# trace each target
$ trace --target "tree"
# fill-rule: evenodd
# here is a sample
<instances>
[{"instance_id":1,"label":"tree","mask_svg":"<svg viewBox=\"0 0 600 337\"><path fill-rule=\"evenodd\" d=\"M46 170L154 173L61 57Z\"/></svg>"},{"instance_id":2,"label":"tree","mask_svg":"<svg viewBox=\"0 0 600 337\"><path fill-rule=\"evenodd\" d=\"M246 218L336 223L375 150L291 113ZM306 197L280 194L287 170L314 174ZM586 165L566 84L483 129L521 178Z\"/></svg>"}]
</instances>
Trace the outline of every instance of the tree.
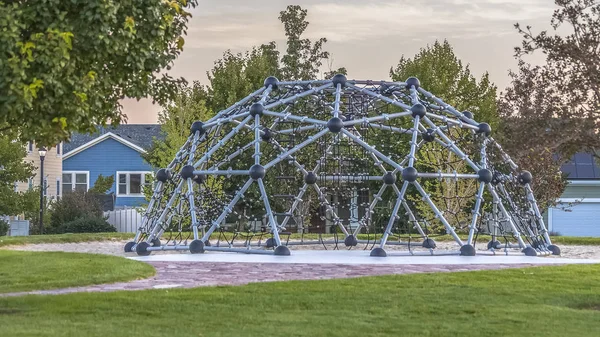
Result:
<instances>
[{"instance_id":1,"label":"tree","mask_svg":"<svg viewBox=\"0 0 600 337\"><path fill-rule=\"evenodd\" d=\"M487 72L483 74L479 81L474 77L469 68L455 54L452 47L448 41L444 39L443 43L436 41L433 45L423 48L412 59L402 56L397 66L390 69L390 75L394 81L403 81L412 76L418 77L424 88L440 98L460 111L469 111L473 113L475 121L489 123L494 130L499 123L497 107L497 88L490 80ZM464 226L464 221L470 218L471 205L466 203L466 197L475 195L477 191L477 182L470 180L462 180L458 181L448 180L439 181L433 180L428 180L421 182L436 205L447 210L446 217L453 216L451 221L458 226ZM472 173L471 168L454 153L432 142L427 148L427 151L419 151L416 168L434 172L439 170L450 172L455 170L460 173ZM408 199L415 203L423 218L434 219L434 215L430 208L421 201L421 196L413 191L408 195ZM452 138L465 140L459 147L469 144L472 140L472 134L467 130L454 129L448 132ZM437 231L443 228L439 222L429 230ZM476 153L469 153L469 149L463 148L470 155L479 155Z\"/></svg>"},{"instance_id":2,"label":"tree","mask_svg":"<svg viewBox=\"0 0 600 337\"><path fill-rule=\"evenodd\" d=\"M513 81L501 98L500 108L505 134L503 142L507 151L521 166L531 170L534 175L534 191L541 204L553 204L562 193L565 185L560 173L560 165L570 159L576 152L583 151L594 154L599 159L600 135L600 51L600 3L594 0L555 0L557 7L550 22L553 31L542 31L535 35L530 26L524 28L519 24L514 25L523 38L522 46L515 48L515 56L518 61L518 70L510 73ZM545 55L545 62L540 65L531 65L524 60L527 56L540 52Z\"/></svg>"},{"instance_id":3,"label":"tree","mask_svg":"<svg viewBox=\"0 0 600 337\"><path fill-rule=\"evenodd\" d=\"M25 162L26 151L24 145L19 142L13 141L12 137L0 134L0 215L17 215L22 213L31 208L32 201L38 200L37 203L39 205L38 195L34 189L24 192L15 192L15 184L19 182L25 182L32 177L35 168L31 163Z\"/></svg>"},{"instance_id":4,"label":"tree","mask_svg":"<svg viewBox=\"0 0 600 337\"><path fill-rule=\"evenodd\" d=\"M93 187L88 190L88 193L97 194L102 195L108 193L108 192L112 187L114 183L114 176L106 176L106 177L100 174L96 179L96 180Z\"/></svg>"},{"instance_id":5,"label":"tree","mask_svg":"<svg viewBox=\"0 0 600 337\"><path fill-rule=\"evenodd\" d=\"M474 119L480 122L486 122L493 127L497 125L499 121L496 102L497 98L497 87L489 79L489 75L486 71L478 81L471 72L468 64L466 65L456 56L452 47L448 41L444 40L441 44L438 40L431 46L424 47L412 58L401 57L397 66L390 69L390 77L395 81L404 81L409 77L414 76L418 78L425 89L440 97L447 103L453 106L460 111L468 110L474 114Z\"/></svg>"},{"instance_id":6,"label":"tree","mask_svg":"<svg viewBox=\"0 0 600 337\"><path fill-rule=\"evenodd\" d=\"M184 9L196 6L198 0L142 0L120 1L74 0L67 3L59 0L0 2L0 101L0 130L10 130L22 140L34 140L41 145L52 145L69 138L71 132L92 132L98 125L117 124L125 120L119 101L126 97L138 99L149 96L160 103L166 103L185 80L172 78L162 71L169 69L183 48L187 22L191 14Z\"/></svg>"},{"instance_id":7,"label":"tree","mask_svg":"<svg viewBox=\"0 0 600 337\"><path fill-rule=\"evenodd\" d=\"M192 123L198 120L204 121L208 119L212 116L212 112L206 108L204 101L198 100L195 97L204 93L197 94L203 88L195 88L185 88L177 95L173 103L165 108L159 115L159 122L161 125L161 131L166 138L159 140L154 140L152 148L143 156L146 161L154 167L159 168L166 167L173 159L190 134L190 127Z\"/></svg>"}]
</instances>

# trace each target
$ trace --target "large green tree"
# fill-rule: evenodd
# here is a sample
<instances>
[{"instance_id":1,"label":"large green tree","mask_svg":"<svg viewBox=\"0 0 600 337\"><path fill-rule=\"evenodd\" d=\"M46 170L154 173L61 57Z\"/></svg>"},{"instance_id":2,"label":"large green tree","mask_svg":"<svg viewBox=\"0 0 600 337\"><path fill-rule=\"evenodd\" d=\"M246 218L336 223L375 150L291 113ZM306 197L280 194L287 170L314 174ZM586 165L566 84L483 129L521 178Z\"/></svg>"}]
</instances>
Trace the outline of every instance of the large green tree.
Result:
<instances>
[{"instance_id":1,"label":"large green tree","mask_svg":"<svg viewBox=\"0 0 600 337\"><path fill-rule=\"evenodd\" d=\"M197 0L130 0L126 1L86 0L48 0L44 1L0 1L0 112L0 130L10 130L22 140L34 140L39 144L52 145L68 138L72 131L85 132L93 131L98 125L117 124L125 119L119 101L126 97L139 99L148 96L160 103L166 103L184 81L170 77L164 70L168 70L183 48L185 31L190 14L186 9L196 6Z\"/></svg>"},{"instance_id":2,"label":"large green tree","mask_svg":"<svg viewBox=\"0 0 600 337\"><path fill-rule=\"evenodd\" d=\"M0 135L0 215L17 215L29 210L37 204L37 193L33 190L22 192L17 192L14 185L19 182L25 182L32 177L35 168L31 163L25 162L26 151L23 144L15 141L10 137L6 135Z\"/></svg>"}]
</instances>

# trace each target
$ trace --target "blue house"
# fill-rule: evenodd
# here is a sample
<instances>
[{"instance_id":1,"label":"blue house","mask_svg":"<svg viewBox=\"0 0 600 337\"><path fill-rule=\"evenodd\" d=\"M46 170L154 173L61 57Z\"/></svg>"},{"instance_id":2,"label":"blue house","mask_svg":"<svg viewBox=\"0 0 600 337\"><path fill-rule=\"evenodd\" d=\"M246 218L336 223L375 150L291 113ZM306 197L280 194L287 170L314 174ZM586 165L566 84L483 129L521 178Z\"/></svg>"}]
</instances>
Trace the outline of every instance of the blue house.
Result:
<instances>
[{"instance_id":1,"label":"blue house","mask_svg":"<svg viewBox=\"0 0 600 337\"><path fill-rule=\"evenodd\" d=\"M93 186L99 175L114 177L114 183L110 191L115 197L115 207L134 206L141 206L147 203L143 194L143 187L148 185L155 170L141 157L151 146L154 138L161 138L160 125L137 125L133 124L114 127L99 127L97 132L93 134L74 134L70 142L64 144L63 167L62 181L63 193L75 190L86 191Z\"/></svg>"}]
</instances>

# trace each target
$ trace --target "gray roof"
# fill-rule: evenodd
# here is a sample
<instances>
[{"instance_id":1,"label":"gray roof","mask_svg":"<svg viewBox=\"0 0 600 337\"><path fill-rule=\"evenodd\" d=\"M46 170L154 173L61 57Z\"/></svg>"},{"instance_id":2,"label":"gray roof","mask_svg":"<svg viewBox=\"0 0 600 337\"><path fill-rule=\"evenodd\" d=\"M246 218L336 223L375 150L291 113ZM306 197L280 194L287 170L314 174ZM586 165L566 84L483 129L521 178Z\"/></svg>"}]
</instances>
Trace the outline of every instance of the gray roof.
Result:
<instances>
[{"instance_id":1,"label":"gray roof","mask_svg":"<svg viewBox=\"0 0 600 337\"><path fill-rule=\"evenodd\" d=\"M106 127L98 127L96 132L92 134L73 133L69 142L65 142L63 146L63 150L65 154L87 143L100 136L110 132L146 150L150 149L154 139L162 139L165 137L161 132L160 124L125 124L115 127L108 126Z\"/></svg>"}]
</instances>

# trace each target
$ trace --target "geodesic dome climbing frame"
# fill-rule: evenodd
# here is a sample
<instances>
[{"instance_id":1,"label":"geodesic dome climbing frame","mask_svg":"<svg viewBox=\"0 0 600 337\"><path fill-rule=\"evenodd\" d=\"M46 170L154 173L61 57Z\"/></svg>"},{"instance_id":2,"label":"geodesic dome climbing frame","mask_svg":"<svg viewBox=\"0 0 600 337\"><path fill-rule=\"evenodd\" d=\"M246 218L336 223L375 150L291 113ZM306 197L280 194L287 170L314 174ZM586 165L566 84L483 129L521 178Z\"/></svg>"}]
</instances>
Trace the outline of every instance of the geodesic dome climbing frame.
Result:
<instances>
[{"instance_id":1,"label":"geodesic dome climbing frame","mask_svg":"<svg viewBox=\"0 0 600 337\"><path fill-rule=\"evenodd\" d=\"M274 77L267 78L263 87L208 120L193 123L189 137L168 167L157 171L152 196L134 240L126 245L125 250L148 256L152 251L179 250L200 253L215 251L262 254L289 255L291 245L319 245L326 249L369 249L372 256L387 256L386 247L403 248L410 254L436 254L436 236L448 234L456 244L456 254L473 256L479 233L490 234L492 239L483 245L492 253L516 251L530 256L560 253L560 249L552 244L530 186L533 178L529 172L520 170L492 137L490 125L475 121L473 113L459 111L422 88L418 79L412 77L403 82L349 80L342 74L327 80L297 81L280 81Z\"/></svg>"}]
</instances>

